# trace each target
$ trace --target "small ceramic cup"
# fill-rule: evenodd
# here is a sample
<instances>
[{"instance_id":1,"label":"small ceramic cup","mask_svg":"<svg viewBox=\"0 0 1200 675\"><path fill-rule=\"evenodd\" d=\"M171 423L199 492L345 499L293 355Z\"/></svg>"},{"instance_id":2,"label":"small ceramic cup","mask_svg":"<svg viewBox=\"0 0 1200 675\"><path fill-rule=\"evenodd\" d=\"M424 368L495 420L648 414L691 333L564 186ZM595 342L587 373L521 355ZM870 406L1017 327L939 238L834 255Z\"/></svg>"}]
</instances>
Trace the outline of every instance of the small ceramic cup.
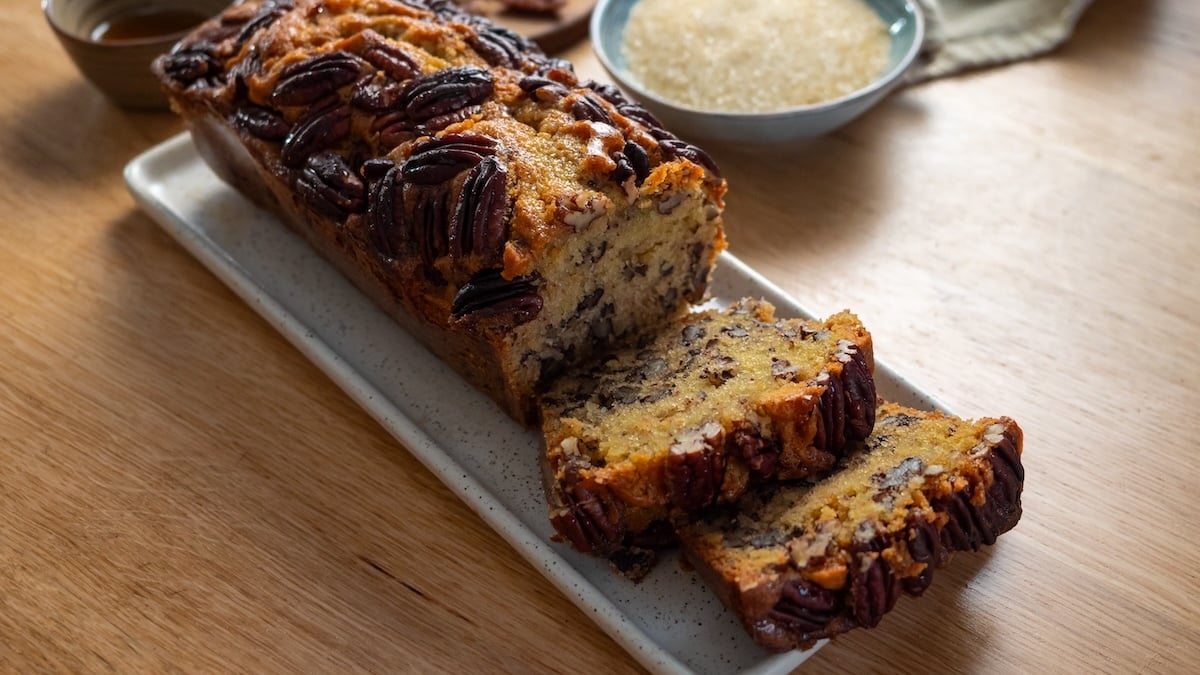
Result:
<instances>
[{"instance_id":1,"label":"small ceramic cup","mask_svg":"<svg viewBox=\"0 0 1200 675\"><path fill-rule=\"evenodd\" d=\"M141 17L143 30L170 25L167 21L155 22L151 15L156 12L172 12L177 20L180 12L195 16L197 24L205 18L216 15L229 4L228 0L86 0L42 0L43 11L56 36L81 73L117 105L128 108L161 109L168 106L158 82L150 72L150 65L154 58L167 51L189 31L176 25L168 33L121 37L113 34L104 39L96 33L104 24L115 25L132 17Z\"/></svg>"}]
</instances>

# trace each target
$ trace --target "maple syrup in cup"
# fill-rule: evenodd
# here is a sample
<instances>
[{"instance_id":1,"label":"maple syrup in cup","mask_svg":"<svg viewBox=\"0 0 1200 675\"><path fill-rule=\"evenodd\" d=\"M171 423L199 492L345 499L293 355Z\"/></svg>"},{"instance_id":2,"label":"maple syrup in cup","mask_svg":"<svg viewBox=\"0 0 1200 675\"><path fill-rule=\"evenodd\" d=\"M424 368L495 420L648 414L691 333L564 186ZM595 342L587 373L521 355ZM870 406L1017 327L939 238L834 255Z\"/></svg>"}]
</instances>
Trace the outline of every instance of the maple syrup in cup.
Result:
<instances>
[{"instance_id":1,"label":"maple syrup in cup","mask_svg":"<svg viewBox=\"0 0 1200 675\"><path fill-rule=\"evenodd\" d=\"M228 7L230 0L42 0L44 14L55 35L82 75L111 101L124 108L165 110L168 106L160 84L150 71L150 64L158 56L167 52L190 31Z\"/></svg>"},{"instance_id":2,"label":"maple syrup in cup","mask_svg":"<svg viewBox=\"0 0 1200 675\"><path fill-rule=\"evenodd\" d=\"M112 42L152 38L181 34L197 26L209 17L198 11L185 8L164 7L138 8L139 9L104 20L91 30L90 38L98 42Z\"/></svg>"}]
</instances>

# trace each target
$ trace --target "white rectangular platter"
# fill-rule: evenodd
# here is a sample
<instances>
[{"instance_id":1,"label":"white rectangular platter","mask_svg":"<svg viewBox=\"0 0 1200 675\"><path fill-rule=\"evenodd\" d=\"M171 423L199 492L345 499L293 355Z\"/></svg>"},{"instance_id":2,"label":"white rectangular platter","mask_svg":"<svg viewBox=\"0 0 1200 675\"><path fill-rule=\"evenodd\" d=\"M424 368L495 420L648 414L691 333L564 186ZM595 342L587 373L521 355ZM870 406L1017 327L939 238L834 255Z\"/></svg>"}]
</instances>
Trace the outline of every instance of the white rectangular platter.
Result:
<instances>
[{"instance_id":1,"label":"white rectangular platter","mask_svg":"<svg viewBox=\"0 0 1200 675\"><path fill-rule=\"evenodd\" d=\"M552 541L540 484L538 435L520 427L397 326L286 227L220 181L199 159L188 135L181 134L145 152L127 165L124 178L136 200L162 227L347 392L525 558L649 670L658 673L741 673L759 675L790 672L817 649L774 656L756 647L695 574L684 570L668 555L642 583L636 585L614 574L606 562L580 555ZM802 306L731 255L724 254L712 287L713 305L723 305L745 296L762 297L775 304L781 316L811 316ZM876 376L880 396L919 407L937 407L937 403L878 362Z\"/></svg>"}]
</instances>

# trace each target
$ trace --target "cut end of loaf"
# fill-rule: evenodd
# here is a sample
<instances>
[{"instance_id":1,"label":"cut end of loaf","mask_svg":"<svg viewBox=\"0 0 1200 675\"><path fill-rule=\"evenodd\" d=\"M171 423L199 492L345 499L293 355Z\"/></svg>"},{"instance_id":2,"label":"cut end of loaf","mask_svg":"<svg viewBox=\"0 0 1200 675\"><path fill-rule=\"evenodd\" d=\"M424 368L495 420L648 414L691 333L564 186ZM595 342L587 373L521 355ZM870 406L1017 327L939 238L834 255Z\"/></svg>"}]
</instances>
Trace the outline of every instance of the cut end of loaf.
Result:
<instances>
[{"instance_id":1,"label":"cut end of loaf","mask_svg":"<svg viewBox=\"0 0 1200 675\"><path fill-rule=\"evenodd\" d=\"M581 371L559 379L543 397L543 430L554 482L550 489L569 495L583 488L588 503L601 503L618 518L611 527L635 536L675 509L688 512L737 498L751 482L806 475L831 469L844 449L866 437L874 421L875 401L870 336L854 316L844 312L825 321L781 320L768 303L746 300L725 310L713 310L685 316L656 332L654 338L607 355ZM591 548L610 548L616 541L594 542Z\"/></svg>"}]
</instances>

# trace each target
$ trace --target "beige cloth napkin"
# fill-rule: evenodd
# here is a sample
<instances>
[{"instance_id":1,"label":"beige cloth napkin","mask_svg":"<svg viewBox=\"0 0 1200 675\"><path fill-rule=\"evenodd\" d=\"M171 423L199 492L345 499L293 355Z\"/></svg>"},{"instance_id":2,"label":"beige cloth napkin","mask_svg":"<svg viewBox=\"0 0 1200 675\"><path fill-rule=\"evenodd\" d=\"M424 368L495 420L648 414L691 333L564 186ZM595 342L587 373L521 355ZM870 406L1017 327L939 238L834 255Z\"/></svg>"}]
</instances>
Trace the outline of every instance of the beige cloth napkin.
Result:
<instances>
[{"instance_id":1,"label":"beige cloth napkin","mask_svg":"<svg viewBox=\"0 0 1200 675\"><path fill-rule=\"evenodd\" d=\"M968 69L1000 64L1032 57L1049 51L1068 40L1081 14L1093 0L918 0L925 11L927 22L925 59L910 70L909 81L916 82L949 75Z\"/></svg>"}]
</instances>

